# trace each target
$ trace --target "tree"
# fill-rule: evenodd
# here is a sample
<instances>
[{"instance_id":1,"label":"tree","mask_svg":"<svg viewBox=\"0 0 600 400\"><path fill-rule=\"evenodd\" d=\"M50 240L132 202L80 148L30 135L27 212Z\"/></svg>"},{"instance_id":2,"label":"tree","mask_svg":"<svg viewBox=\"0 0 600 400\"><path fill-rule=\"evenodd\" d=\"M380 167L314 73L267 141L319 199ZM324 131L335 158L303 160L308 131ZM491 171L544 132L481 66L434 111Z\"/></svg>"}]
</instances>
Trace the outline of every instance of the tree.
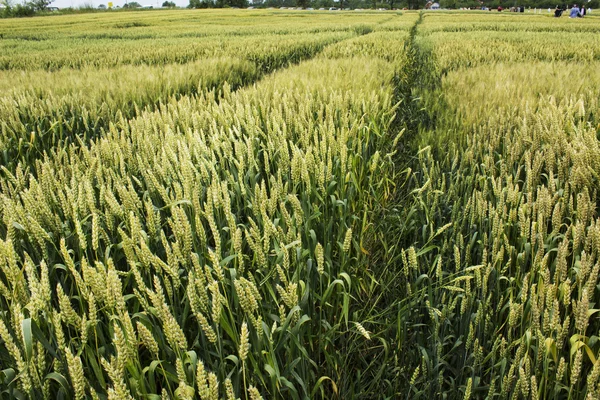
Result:
<instances>
[{"instance_id":1,"label":"tree","mask_svg":"<svg viewBox=\"0 0 600 400\"><path fill-rule=\"evenodd\" d=\"M162 5L163 8L175 8L176 6L176 4L174 2L170 1L164 1Z\"/></svg>"},{"instance_id":2,"label":"tree","mask_svg":"<svg viewBox=\"0 0 600 400\"><path fill-rule=\"evenodd\" d=\"M187 8L194 8L196 9L213 7L215 6L214 2L211 0L189 0L189 4Z\"/></svg>"},{"instance_id":3,"label":"tree","mask_svg":"<svg viewBox=\"0 0 600 400\"><path fill-rule=\"evenodd\" d=\"M421 9L425 7L426 1L427 0L407 0L407 5L409 9Z\"/></svg>"},{"instance_id":4,"label":"tree","mask_svg":"<svg viewBox=\"0 0 600 400\"><path fill-rule=\"evenodd\" d=\"M31 0L28 4L36 11L44 11L51 4L53 0Z\"/></svg>"},{"instance_id":5,"label":"tree","mask_svg":"<svg viewBox=\"0 0 600 400\"><path fill-rule=\"evenodd\" d=\"M138 2L134 1L133 2L129 2L124 5L123 4L123 8L141 8L141 6Z\"/></svg>"}]
</instances>

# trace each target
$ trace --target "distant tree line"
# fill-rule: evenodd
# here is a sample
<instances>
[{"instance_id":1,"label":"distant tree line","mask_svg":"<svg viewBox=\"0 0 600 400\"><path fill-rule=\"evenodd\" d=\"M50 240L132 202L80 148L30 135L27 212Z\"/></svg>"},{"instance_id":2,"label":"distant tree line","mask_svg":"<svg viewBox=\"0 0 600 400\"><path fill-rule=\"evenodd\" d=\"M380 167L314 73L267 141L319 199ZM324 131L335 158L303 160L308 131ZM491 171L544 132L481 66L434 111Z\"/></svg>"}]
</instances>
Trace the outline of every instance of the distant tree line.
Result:
<instances>
[{"instance_id":1,"label":"distant tree line","mask_svg":"<svg viewBox=\"0 0 600 400\"><path fill-rule=\"evenodd\" d=\"M504 0L484 0L483 2L476 0L439 0L440 6L443 8L455 9L466 8L480 8L484 6L491 9L496 9L499 7L506 9L517 6L522 6L526 9L532 8L545 9L549 8L553 11L556 6L562 7L564 9L571 7L573 4L584 5L588 8L592 8L595 9L600 7L600 0L592 0L588 2L587 0Z\"/></svg>"},{"instance_id":2,"label":"distant tree line","mask_svg":"<svg viewBox=\"0 0 600 400\"><path fill-rule=\"evenodd\" d=\"M218 8L233 7L244 8L249 6L262 7L272 7L277 8L282 7L321 8L340 7L340 0L336 1L332 0L266 0L262 3L254 3L250 0L190 0L188 8ZM389 0L385 1L377 0L343 0L342 7L354 9L359 8L365 9L382 8L388 9L393 8L406 8L415 9L422 8L426 5L426 0Z\"/></svg>"},{"instance_id":3,"label":"distant tree line","mask_svg":"<svg viewBox=\"0 0 600 400\"><path fill-rule=\"evenodd\" d=\"M0 0L0 5L4 6L0 10L0 17L22 17L33 16L36 12L45 11L52 1L53 0L31 0L24 3L17 2L10 0Z\"/></svg>"},{"instance_id":4,"label":"distant tree line","mask_svg":"<svg viewBox=\"0 0 600 400\"><path fill-rule=\"evenodd\" d=\"M332 0L266 0L262 3L255 3L251 0L189 0L188 8L245 8L249 6L262 7L272 7L276 8L283 7L321 8L340 7L354 9L360 8L365 9L377 9L381 8L392 9L423 9L428 0L340 0L336 1ZM563 8L567 8L574 4L584 4L587 8L600 9L600 0L513 0L437 0L442 8L455 9L465 8L478 9L484 7L496 10L499 6L505 9L517 6L528 8L554 9L557 5ZM0 0L0 18L17 17L26 17L46 12L53 0L30 0L23 3L16 0ZM71 10L72 12L99 11L92 7L77 10L73 9L60 10L62 14ZM130 1L123 6L124 9L141 7L137 1ZM177 6L173 1L165 0L161 7L173 8Z\"/></svg>"},{"instance_id":5,"label":"distant tree line","mask_svg":"<svg viewBox=\"0 0 600 400\"><path fill-rule=\"evenodd\" d=\"M332 0L266 0L262 3L253 3L252 0L190 0L188 8L220 8L233 7L244 8L249 6L262 7L272 7L277 8L282 7L321 8L340 7L340 0L336 1ZM426 0L389 0L385 1L377 0L342 0L343 8L349 8L353 9L360 8L364 9L383 8L389 9L392 8L406 8L415 9L422 8L426 5Z\"/></svg>"},{"instance_id":6,"label":"distant tree line","mask_svg":"<svg viewBox=\"0 0 600 400\"><path fill-rule=\"evenodd\" d=\"M455 9L465 8L476 9L486 8L497 9L499 6L506 9L517 6L528 8L554 9L557 5L565 8L569 7L574 3L581 4L581 0L476 0L437 0L442 8ZM340 2L332 0L266 0L262 3L254 3L250 0L190 0L188 8L222 8L233 7L244 8L249 6L262 7L284 7L321 8L340 7ZM358 8L367 9L385 8L390 9L423 9L428 0L342 0L343 7L354 9ZM600 0L583 0L583 4L590 8L600 8Z\"/></svg>"},{"instance_id":7,"label":"distant tree line","mask_svg":"<svg viewBox=\"0 0 600 400\"><path fill-rule=\"evenodd\" d=\"M93 3L89 1L77 7L58 8L49 6L55 0L32 0L28 1L16 0L0 0L0 18L29 17L37 15L60 14L74 14L104 12L110 9L104 4L100 4L97 8ZM143 9L141 5L138 1L128 1L121 7L112 8L111 11L115 12L119 10ZM172 1L167 0L163 2L162 7L167 8L175 8L176 4Z\"/></svg>"},{"instance_id":8,"label":"distant tree line","mask_svg":"<svg viewBox=\"0 0 600 400\"><path fill-rule=\"evenodd\" d=\"M98 9L89 1L76 8L71 7L59 9L56 7L49 7L54 0L0 0L0 18L25 17L30 17L36 15L43 15L57 12L61 14L74 14L94 12L98 12L106 9L106 6L100 5Z\"/></svg>"}]
</instances>

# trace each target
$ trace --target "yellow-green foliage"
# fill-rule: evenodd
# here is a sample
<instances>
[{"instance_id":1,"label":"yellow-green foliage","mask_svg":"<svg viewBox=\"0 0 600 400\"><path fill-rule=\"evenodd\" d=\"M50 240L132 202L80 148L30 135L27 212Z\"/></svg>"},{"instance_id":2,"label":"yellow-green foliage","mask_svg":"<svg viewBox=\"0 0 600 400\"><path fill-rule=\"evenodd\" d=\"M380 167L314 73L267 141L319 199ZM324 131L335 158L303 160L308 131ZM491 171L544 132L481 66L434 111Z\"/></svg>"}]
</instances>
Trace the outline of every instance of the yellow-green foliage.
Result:
<instances>
[{"instance_id":1,"label":"yellow-green foliage","mask_svg":"<svg viewBox=\"0 0 600 400\"><path fill-rule=\"evenodd\" d=\"M290 12L246 10L172 11L107 13L0 21L0 126L0 390L5 398L147 399L303 399L307 398L600 399L599 328L600 221L598 213L600 182L598 19L554 19L544 15L495 13Z\"/></svg>"},{"instance_id":2,"label":"yellow-green foliage","mask_svg":"<svg viewBox=\"0 0 600 400\"><path fill-rule=\"evenodd\" d=\"M63 146L79 140L87 141L101 134L113 124L120 126L145 108L154 109L171 98L211 90L220 91L226 81L231 89L250 84L270 72L313 57L329 45L368 33L377 29L384 29L397 36L402 29L406 29L416 17L402 18L398 15L368 14L346 14L338 17L323 13L307 22L307 14L272 14L261 11L223 13L211 11L166 11L157 13L138 13L100 14L96 16L61 16L53 19L35 18L27 24L12 20L0 20L0 29L3 39L0 43L0 116L1 123L0 150L4 164L12 170L20 160L30 163L55 146ZM400 61L402 52L399 45L396 57ZM387 37L381 36L375 42L383 42Z\"/></svg>"},{"instance_id":3,"label":"yellow-green foliage","mask_svg":"<svg viewBox=\"0 0 600 400\"><path fill-rule=\"evenodd\" d=\"M423 33L418 39L421 46L428 47L435 55L435 62L443 71L483 64L522 62L531 61L555 61L586 62L600 60L600 28L596 18L579 19L555 18L534 14L526 17L507 14L490 18L483 15L477 18L471 15L426 14L425 22L419 31Z\"/></svg>"},{"instance_id":4,"label":"yellow-green foliage","mask_svg":"<svg viewBox=\"0 0 600 400\"><path fill-rule=\"evenodd\" d=\"M425 34L416 41L432 52L430 68L443 76L436 90L424 93L429 114L435 118L436 126L429 126L419 141L419 168L414 177L413 206L406 215L426 232L401 253L405 264L405 321L417 330L414 341L427 350L414 351L412 390L421 398L459 391L455 398L477 393L477 398L599 398L598 379L598 319L597 314L600 255L598 204L600 145L598 138L599 87L596 37L570 30L575 20L515 17L475 18L464 30L447 16L426 14L421 28ZM416 303L426 306L423 313L410 308ZM543 20L543 29L535 29L537 20ZM517 21L533 21L527 28ZM553 25L551 33L539 33ZM419 360L425 351L429 358Z\"/></svg>"},{"instance_id":5,"label":"yellow-green foliage","mask_svg":"<svg viewBox=\"0 0 600 400\"><path fill-rule=\"evenodd\" d=\"M527 9L527 15L510 13L485 12L478 15L473 13L428 13L426 17L427 23L420 26L420 34L427 35L433 32L466 32L477 31L483 34L494 32L554 32L577 33L583 32L596 33L600 30L596 18L587 18L574 20L565 18L553 18L553 12L550 14L543 10L537 9L537 13Z\"/></svg>"},{"instance_id":6,"label":"yellow-green foliage","mask_svg":"<svg viewBox=\"0 0 600 400\"><path fill-rule=\"evenodd\" d=\"M263 48L283 50L300 46L326 33L334 37L355 32L359 27L383 25L390 30L390 15L373 13L347 14L338 16L325 13L312 14L300 13L274 13L262 11L229 11L225 14L218 11L165 11L149 13L103 13L92 17L84 15L60 16L50 18L34 18L26 24L19 20L0 20L0 32L3 38L0 44L0 69L56 69L65 67L78 68L88 65L102 67L124 64L145 64L184 63L207 57L219 57L225 55L264 54ZM410 25L401 21L399 28L409 29Z\"/></svg>"},{"instance_id":7,"label":"yellow-green foliage","mask_svg":"<svg viewBox=\"0 0 600 400\"><path fill-rule=\"evenodd\" d=\"M334 58L345 57L351 57L357 55L382 58L395 63L400 63L405 59L404 46L409 35L408 31L378 31L370 34L339 42L336 45L328 46L322 54L326 57Z\"/></svg>"},{"instance_id":8,"label":"yellow-green foliage","mask_svg":"<svg viewBox=\"0 0 600 400\"><path fill-rule=\"evenodd\" d=\"M76 69L9 70L3 73L4 100L3 141L6 163L0 184L0 340L6 349L0 351L4 371L0 386L8 395L35 398L153 398L295 398L328 397L344 389L346 351L330 352L347 341L368 345L370 324L354 319L358 279L369 278L364 264L371 247L362 241L376 206L394 185L387 177L392 165L393 123L396 110L394 79L403 65L401 45L392 59L384 54L385 37L374 36L369 56L330 53L327 48L369 33L384 21L390 34L393 21L403 22L402 15L364 14L361 24L352 25L359 17L342 15L339 21L324 13L315 33L290 36L269 45L273 33L252 37L260 48L242 48L251 43L221 34L217 39L231 42L222 59L205 58L185 64L101 66L84 60ZM80 121L68 138L63 126L73 120ZM208 12L231 24L235 14ZM29 121L44 121L44 128L30 132ZM260 62L274 55L287 55L265 67ZM168 50L171 62L179 56L177 47ZM67 62L70 52L58 53L55 59ZM294 64L317 55L323 47L328 55ZM163 16L204 15L187 11ZM41 138L50 133L52 140L37 146ZM132 102L136 113L125 113ZM320 24L332 29L321 32Z\"/></svg>"}]
</instances>

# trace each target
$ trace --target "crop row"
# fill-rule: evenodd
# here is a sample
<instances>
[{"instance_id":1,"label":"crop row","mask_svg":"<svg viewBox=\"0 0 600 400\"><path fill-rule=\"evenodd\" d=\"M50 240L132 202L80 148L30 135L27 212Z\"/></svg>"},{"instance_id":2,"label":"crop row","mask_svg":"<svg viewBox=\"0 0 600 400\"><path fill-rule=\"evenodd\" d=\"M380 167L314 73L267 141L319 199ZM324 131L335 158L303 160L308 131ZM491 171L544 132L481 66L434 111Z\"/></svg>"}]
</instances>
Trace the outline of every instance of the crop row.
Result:
<instances>
[{"instance_id":1,"label":"crop row","mask_svg":"<svg viewBox=\"0 0 600 400\"><path fill-rule=\"evenodd\" d=\"M345 369L372 346L368 323L356 318L371 275L365 261L371 245L363 240L371 225L372 211L395 184L387 178L400 133L394 127L396 100L394 83L403 67L404 34L389 31L394 38L392 47L382 36L366 36L329 45L322 56L276 72L250 86L233 91L224 83L218 96L208 90L161 100L160 108L140 110L133 119L123 117L86 143L68 144L60 132L55 135L56 142L44 147L46 156L27 158L2 172L0 187L0 334L1 389L9 396L20 398L200 398L204 399L328 397L364 382L361 372ZM132 68L130 86L120 91L108 84L88 93L90 109L98 98L143 98L154 81L134 80ZM209 59L207 70L238 76L248 63ZM81 84L53 74L57 87L66 92ZM370 48L369 58L351 57L348 48ZM106 72L90 70L83 83Z\"/></svg>"},{"instance_id":2,"label":"crop row","mask_svg":"<svg viewBox=\"0 0 600 400\"><path fill-rule=\"evenodd\" d=\"M426 106L436 123L419 137L418 162L414 165L412 203L398 219L403 220L404 249L396 254L403 262L403 279L395 295L402 299L399 308L410 339L404 359L413 365L406 377L414 398L436 397L453 392L452 398L598 398L600 391L598 377L600 373L597 306L600 265L600 223L597 212L599 186L600 144L598 140L598 79L589 72L598 68L592 41L589 52L574 53L563 43L580 37L578 33L544 33L546 45L538 32L502 32L428 33L418 40L434 40L431 68L444 76L438 89L423 94ZM428 15L421 26L442 32L445 24ZM508 64L506 54L521 55L519 63ZM548 38L558 37L551 45Z\"/></svg>"}]
</instances>

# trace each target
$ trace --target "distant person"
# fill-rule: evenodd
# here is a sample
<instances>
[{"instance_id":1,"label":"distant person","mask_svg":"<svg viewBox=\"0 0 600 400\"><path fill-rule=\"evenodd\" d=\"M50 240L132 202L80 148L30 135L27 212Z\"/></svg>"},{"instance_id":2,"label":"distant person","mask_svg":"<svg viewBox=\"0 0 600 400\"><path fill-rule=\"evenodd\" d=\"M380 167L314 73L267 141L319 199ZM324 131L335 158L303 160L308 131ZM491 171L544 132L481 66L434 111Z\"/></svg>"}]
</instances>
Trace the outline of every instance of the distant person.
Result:
<instances>
[{"instance_id":1,"label":"distant person","mask_svg":"<svg viewBox=\"0 0 600 400\"><path fill-rule=\"evenodd\" d=\"M554 12L554 16L557 17L561 17L564 10L558 7L560 6L557 5Z\"/></svg>"},{"instance_id":2,"label":"distant person","mask_svg":"<svg viewBox=\"0 0 600 400\"><path fill-rule=\"evenodd\" d=\"M581 17L580 11L576 4L571 8L569 17L572 18L576 18Z\"/></svg>"},{"instance_id":3,"label":"distant person","mask_svg":"<svg viewBox=\"0 0 600 400\"><path fill-rule=\"evenodd\" d=\"M524 13L525 9L524 6L520 6L520 13Z\"/></svg>"},{"instance_id":4,"label":"distant person","mask_svg":"<svg viewBox=\"0 0 600 400\"><path fill-rule=\"evenodd\" d=\"M500 6L497 8L498 12L500 12L504 9Z\"/></svg>"},{"instance_id":5,"label":"distant person","mask_svg":"<svg viewBox=\"0 0 600 400\"><path fill-rule=\"evenodd\" d=\"M587 12L587 11L584 5L582 5L580 12L581 17L585 17L585 16Z\"/></svg>"}]
</instances>

